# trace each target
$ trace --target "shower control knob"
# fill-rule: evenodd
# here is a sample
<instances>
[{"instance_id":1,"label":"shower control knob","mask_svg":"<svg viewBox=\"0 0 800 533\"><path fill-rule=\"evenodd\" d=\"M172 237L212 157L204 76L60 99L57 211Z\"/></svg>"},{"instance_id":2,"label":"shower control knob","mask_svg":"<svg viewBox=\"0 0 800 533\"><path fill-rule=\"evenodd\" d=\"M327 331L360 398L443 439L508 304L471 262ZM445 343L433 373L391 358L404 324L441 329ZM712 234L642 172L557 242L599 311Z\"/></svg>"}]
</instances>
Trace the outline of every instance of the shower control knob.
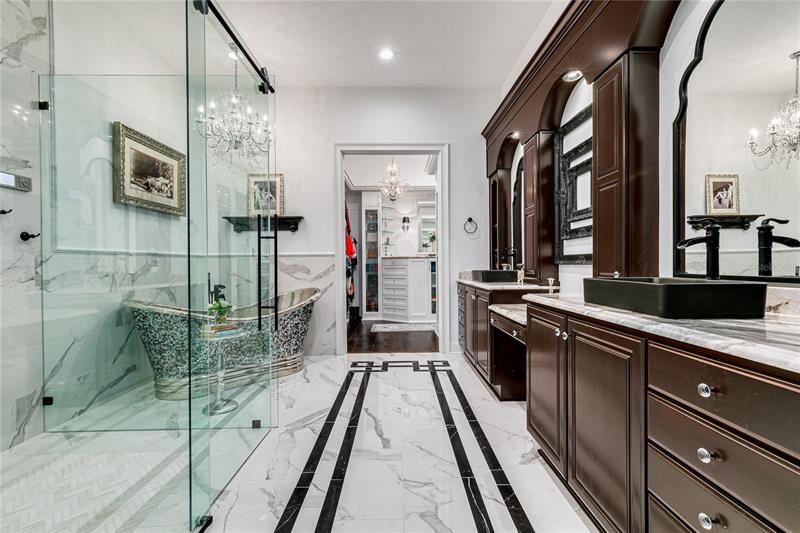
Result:
<instances>
[{"instance_id":1,"label":"shower control knob","mask_svg":"<svg viewBox=\"0 0 800 533\"><path fill-rule=\"evenodd\" d=\"M9 214L14 211L12 210L14 209L7 209L9 210L4 209L0 209L0 215L4 215Z\"/></svg>"},{"instance_id":2,"label":"shower control knob","mask_svg":"<svg viewBox=\"0 0 800 533\"><path fill-rule=\"evenodd\" d=\"M34 239L40 236L40 233L32 234L26 231L24 231L20 233L20 239L25 242L29 240Z\"/></svg>"}]
</instances>

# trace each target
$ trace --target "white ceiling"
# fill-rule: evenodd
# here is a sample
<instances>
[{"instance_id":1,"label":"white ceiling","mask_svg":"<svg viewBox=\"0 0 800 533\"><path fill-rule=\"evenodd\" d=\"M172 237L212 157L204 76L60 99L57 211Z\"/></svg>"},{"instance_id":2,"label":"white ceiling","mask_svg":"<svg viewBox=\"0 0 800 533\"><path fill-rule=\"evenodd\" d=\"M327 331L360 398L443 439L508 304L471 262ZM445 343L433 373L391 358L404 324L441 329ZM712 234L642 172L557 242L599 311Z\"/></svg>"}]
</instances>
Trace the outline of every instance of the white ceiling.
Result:
<instances>
[{"instance_id":1,"label":"white ceiling","mask_svg":"<svg viewBox=\"0 0 800 533\"><path fill-rule=\"evenodd\" d=\"M252 51L276 78L278 86L351 87L500 87L552 3L550 0L492 1L317 1L223 0L223 8ZM393 61L385 62L378 58L378 51L387 45L397 53Z\"/></svg>"},{"instance_id":2,"label":"white ceiling","mask_svg":"<svg viewBox=\"0 0 800 533\"><path fill-rule=\"evenodd\" d=\"M397 155L385 154L378 155L368 154L345 154L343 166L353 186L359 189L366 187L376 187L378 180L386 176L386 169L393 159L398 166L400 179L404 180L412 187L434 187L436 182L434 175L425 174L425 168L429 155L401 154Z\"/></svg>"},{"instance_id":3,"label":"white ceiling","mask_svg":"<svg viewBox=\"0 0 800 533\"><path fill-rule=\"evenodd\" d=\"M707 92L779 92L789 94L794 90L794 62L788 58L790 54L800 49L800 0L739 0L725 2L713 21L706 40L703 60L692 75L689 87L690 91Z\"/></svg>"}]
</instances>

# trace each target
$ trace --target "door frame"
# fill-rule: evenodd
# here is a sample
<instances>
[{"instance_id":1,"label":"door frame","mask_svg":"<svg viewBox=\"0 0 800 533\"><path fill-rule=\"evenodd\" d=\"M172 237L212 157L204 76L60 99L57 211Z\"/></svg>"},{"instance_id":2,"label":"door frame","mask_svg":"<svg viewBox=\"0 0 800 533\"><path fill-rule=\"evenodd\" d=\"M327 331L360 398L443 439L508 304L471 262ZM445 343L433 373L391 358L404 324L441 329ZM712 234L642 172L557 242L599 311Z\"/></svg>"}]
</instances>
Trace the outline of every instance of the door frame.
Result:
<instances>
[{"instance_id":1,"label":"door frame","mask_svg":"<svg viewBox=\"0 0 800 533\"><path fill-rule=\"evenodd\" d=\"M336 355L343 355L347 354L347 328L345 288L345 235L344 231L345 209L345 180L343 161L344 155L417 154L432 154L438 156L436 195L438 242L437 263L438 275L438 311L437 322L439 337L439 353L448 353L450 346L450 324L448 319L450 304L450 286L446 277L449 273L450 258L449 239L449 144L445 143L422 144L408 143L395 144L367 143L336 143L334 147L335 164L334 185L336 204L336 217L337 223L333 224L335 248L336 333Z\"/></svg>"}]
</instances>

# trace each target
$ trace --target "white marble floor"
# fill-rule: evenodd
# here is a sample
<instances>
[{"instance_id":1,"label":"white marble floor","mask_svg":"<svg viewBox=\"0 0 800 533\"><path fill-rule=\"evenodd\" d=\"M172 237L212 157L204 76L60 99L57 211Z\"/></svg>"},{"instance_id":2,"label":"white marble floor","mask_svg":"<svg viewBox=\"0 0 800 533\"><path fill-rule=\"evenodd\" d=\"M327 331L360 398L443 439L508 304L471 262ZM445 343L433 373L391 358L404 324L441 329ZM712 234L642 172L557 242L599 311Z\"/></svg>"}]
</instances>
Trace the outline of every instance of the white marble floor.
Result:
<instances>
[{"instance_id":1,"label":"white marble floor","mask_svg":"<svg viewBox=\"0 0 800 533\"><path fill-rule=\"evenodd\" d=\"M339 498L332 514L327 512L325 502L364 374L355 372L291 532L313 532L322 516L330 516L333 531L382 533L397 532L468 532L477 530L467 493L430 373L392 367L386 372L371 373ZM534 530L538 532L568 532L595 531L569 495L565 493L536 452L538 446L526 431L524 402L498 402L459 354L444 358L438 354L351 354L346 357L309 358L304 373L282 379L279 391L279 426L260 445L212 506L213 521L208 533L244 533L280 530L289 532L285 510L341 386L353 361L447 360ZM518 531L447 374L438 372L440 383L494 532Z\"/></svg>"}]
</instances>

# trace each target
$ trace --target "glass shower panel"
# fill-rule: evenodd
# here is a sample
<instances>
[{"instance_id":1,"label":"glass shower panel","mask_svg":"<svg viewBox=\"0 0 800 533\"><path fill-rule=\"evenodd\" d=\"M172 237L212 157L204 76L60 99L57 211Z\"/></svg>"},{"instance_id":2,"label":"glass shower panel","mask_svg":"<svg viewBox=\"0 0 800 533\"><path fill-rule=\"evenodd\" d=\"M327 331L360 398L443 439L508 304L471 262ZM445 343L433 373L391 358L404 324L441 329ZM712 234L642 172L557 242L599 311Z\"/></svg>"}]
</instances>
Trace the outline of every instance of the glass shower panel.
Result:
<instances>
[{"instance_id":1,"label":"glass shower panel","mask_svg":"<svg viewBox=\"0 0 800 533\"><path fill-rule=\"evenodd\" d=\"M271 305L274 247L270 215L275 209L279 195L270 157L270 98L259 90L261 81L232 37L214 16L206 18L205 36L206 101L194 110L193 129L205 138L209 282L209 314L214 315L200 333L208 356L210 397L204 411L210 418L210 487L212 498L219 493L268 432L272 422L271 389L272 367L270 310L265 308ZM258 214L264 218L259 232Z\"/></svg>"}]
</instances>

